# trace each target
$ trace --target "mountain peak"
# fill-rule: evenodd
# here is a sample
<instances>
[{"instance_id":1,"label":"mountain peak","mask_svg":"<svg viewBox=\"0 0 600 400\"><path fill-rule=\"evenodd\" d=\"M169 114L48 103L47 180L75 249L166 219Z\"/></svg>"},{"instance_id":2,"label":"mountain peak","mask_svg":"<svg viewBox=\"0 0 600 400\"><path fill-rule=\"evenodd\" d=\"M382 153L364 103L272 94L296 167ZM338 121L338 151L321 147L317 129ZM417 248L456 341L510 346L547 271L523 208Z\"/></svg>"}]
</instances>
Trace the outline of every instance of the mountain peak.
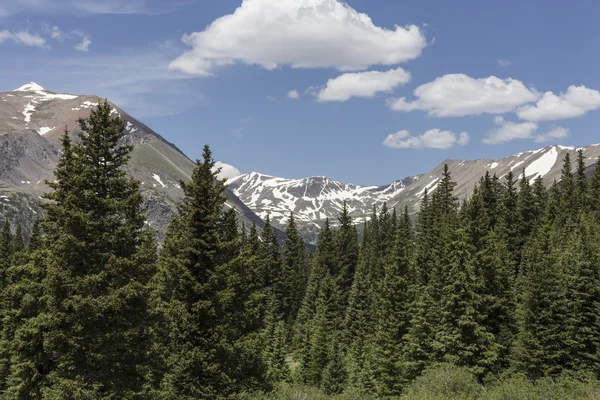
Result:
<instances>
[{"instance_id":1,"label":"mountain peak","mask_svg":"<svg viewBox=\"0 0 600 400\"><path fill-rule=\"evenodd\" d=\"M12 90L16 92L21 91L44 91L45 89L41 86L34 82L30 82L14 90Z\"/></svg>"}]
</instances>

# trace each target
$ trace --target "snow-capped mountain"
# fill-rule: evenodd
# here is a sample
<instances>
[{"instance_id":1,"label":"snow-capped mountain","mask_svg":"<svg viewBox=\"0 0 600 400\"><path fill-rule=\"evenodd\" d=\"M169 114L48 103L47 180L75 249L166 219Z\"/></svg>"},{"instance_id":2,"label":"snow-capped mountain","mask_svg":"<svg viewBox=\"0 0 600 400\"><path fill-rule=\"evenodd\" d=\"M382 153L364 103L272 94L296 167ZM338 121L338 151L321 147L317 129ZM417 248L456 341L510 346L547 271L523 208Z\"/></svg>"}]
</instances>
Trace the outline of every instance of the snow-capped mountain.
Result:
<instances>
[{"instance_id":1,"label":"snow-capped mountain","mask_svg":"<svg viewBox=\"0 0 600 400\"><path fill-rule=\"evenodd\" d=\"M41 194L49 190L44 181L53 179L53 171L60 154L60 139L66 127L76 141L79 128L77 120L88 116L91 110L101 101L97 96L60 93L52 92L35 83L31 82L11 92L0 92L0 225L6 220L16 224L21 224L26 232L41 210L38 205ZM127 171L142 183L142 192L146 200L149 225L162 233L168 224L171 211L183 195L179 182L190 179L194 163L177 148L144 124L111 102L113 113L122 116L126 125L125 142L135 145ZM254 220L260 229L264 223L232 193L228 190L226 206L234 208L238 211L240 221L248 225Z\"/></svg>"},{"instance_id":2,"label":"snow-capped mountain","mask_svg":"<svg viewBox=\"0 0 600 400\"><path fill-rule=\"evenodd\" d=\"M254 172L230 179L228 183L230 189L251 209L263 219L269 215L274 225L281 229L285 228L290 212L293 212L306 240L314 242L317 232L327 217L334 224L345 200L355 223L360 223L368 218L374 206L379 207L385 202L390 207L403 208L408 205L410 213L418 212L420 201L426 190L430 192L436 188L441 176L444 164L448 164L453 180L457 183L455 192L458 197L464 198L470 195L474 186L487 171L503 179L511 170L518 179L524 174L532 180L541 175L547 185L559 179L564 157L567 152L571 153L574 166L575 154L579 148L554 145L539 149L516 154L497 160L488 159L470 160L446 160L429 172L415 177L408 177L385 186L359 186L334 181L326 177L316 177L300 179L288 179L270 176ZM582 147L586 160L586 165L590 168L597 163L600 156L600 145Z\"/></svg>"},{"instance_id":3,"label":"snow-capped mountain","mask_svg":"<svg viewBox=\"0 0 600 400\"><path fill-rule=\"evenodd\" d=\"M360 186L341 183L325 177L314 177L299 179L287 179L270 176L254 172L227 180L228 186L242 201L263 219L268 215L276 227L286 227L291 210L308 239L321 227L324 220L328 217L334 226L337 221L336 217L341 210L345 201L355 222L363 221L365 216L372 209L373 205L378 205L395 198L418 178L411 177L383 186Z\"/></svg>"}]
</instances>

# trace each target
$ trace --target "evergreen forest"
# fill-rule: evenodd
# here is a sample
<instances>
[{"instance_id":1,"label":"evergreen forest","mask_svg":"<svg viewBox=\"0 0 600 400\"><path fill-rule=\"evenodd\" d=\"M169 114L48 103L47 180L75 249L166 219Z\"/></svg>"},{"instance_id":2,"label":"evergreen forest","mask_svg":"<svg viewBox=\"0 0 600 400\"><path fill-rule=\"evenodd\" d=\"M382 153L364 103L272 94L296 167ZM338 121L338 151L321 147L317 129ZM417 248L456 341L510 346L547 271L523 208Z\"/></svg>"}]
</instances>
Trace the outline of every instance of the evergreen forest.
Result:
<instances>
[{"instance_id":1,"label":"evergreen forest","mask_svg":"<svg viewBox=\"0 0 600 400\"><path fill-rule=\"evenodd\" d=\"M306 248L290 212L285 241L281 243L267 218L264 227L239 226L235 210L224 206L226 183L218 179L213 156L207 145L190 181L181 183L184 195L161 242L147 225L139 181L132 180L124 170L133 148L123 142L124 123L105 101L81 121L77 141L64 134L60 161L43 204L46 213L36 222L31 237L24 239L21 227L4 224L0 232L0 399L39 400L372 399L600 399L600 241L600 168L586 172L582 150L564 158L561 179L548 187L540 176L530 181L521 171L501 177L488 173L477 182L469 199L459 202L450 171L446 167L435 190L424 193L418 214L380 204L359 232L345 206L336 221L327 221L320 231L316 250Z\"/></svg>"}]
</instances>

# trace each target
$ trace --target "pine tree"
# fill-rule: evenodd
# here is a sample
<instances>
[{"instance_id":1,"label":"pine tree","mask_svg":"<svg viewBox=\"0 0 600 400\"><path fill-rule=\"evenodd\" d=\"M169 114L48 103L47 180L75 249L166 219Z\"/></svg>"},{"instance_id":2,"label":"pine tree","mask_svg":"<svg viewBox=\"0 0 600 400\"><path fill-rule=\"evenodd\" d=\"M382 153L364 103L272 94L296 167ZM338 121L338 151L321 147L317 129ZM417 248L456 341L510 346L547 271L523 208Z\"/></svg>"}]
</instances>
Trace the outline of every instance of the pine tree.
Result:
<instances>
[{"instance_id":1,"label":"pine tree","mask_svg":"<svg viewBox=\"0 0 600 400\"><path fill-rule=\"evenodd\" d=\"M157 307L163 320L161 329L164 351L165 372L161 387L161 396L165 399L212 399L225 398L245 389L261 379L238 382L235 378L249 370L237 364L244 359L239 354L247 348L238 346L239 332L242 328L233 324L231 314L237 311L238 315L244 313L238 309L247 303L236 298L230 299L242 285L232 284L240 279L244 282L244 275L234 274L231 269L243 270L243 266L231 265L240 258L231 258L230 249L222 239L234 236L230 216L228 224L223 224L222 208L225 201L225 182L217 179L217 173L210 149L205 145L202 161L198 160L192 174L192 181L180 183L185 196L170 224L159 260L159 272L154 283ZM256 277L251 275L247 279L259 281L257 290L262 291L265 276ZM223 226L228 227L227 234L223 231ZM218 264L229 259L227 264Z\"/></svg>"},{"instance_id":2,"label":"pine tree","mask_svg":"<svg viewBox=\"0 0 600 400\"><path fill-rule=\"evenodd\" d=\"M434 344L434 349L439 360L467 367L480 377L489 372L497 361L498 353L497 345L494 341L494 335L485 328L485 318L482 312L484 304L484 299L482 295L483 285L481 278L477 275L473 265L472 249L468 243L467 235L464 229L459 229L451 248L451 264L448 272L447 283L443 289L443 295L441 303L441 320Z\"/></svg>"},{"instance_id":3,"label":"pine tree","mask_svg":"<svg viewBox=\"0 0 600 400\"><path fill-rule=\"evenodd\" d=\"M381 397L399 395L405 383L401 380L402 366L401 352L402 340L408 329L409 317L408 311L409 301L409 265L412 253L412 226L406 207L399 223L394 248L394 259L385 265L385 275L377 300L377 319L370 358L371 367L373 371L375 388Z\"/></svg>"},{"instance_id":4,"label":"pine tree","mask_svg":"<svg viewBox=\"0 0 600 400\"><path fill-rule=\"evenodd\" d=\"M481 179L479 185L483 199L483 205L485 209L485 212L489 220L489 228L493 230L499 217L499 208L501 200L501 189L497 175L490 176L489 171L486 171L486 174Z\"/></svg>"},{"instance_id":5,"label":"pine tree","mask_svg":"<svg viewBox=\"0 0 600 400\"><path fill-rule=\"evenodd\" d=\"M588 191L589 183L586 174L585 157L582 149L577 150L577 165L575 178L576 190L576 194L575 194L580 210L585 210L589 209L591 200L589 196L589 189Z\"/></svg>"},{"instance_id":6,"label":"pine tree","mask_svg":"<svg viewBox=\"0 0 600 400\"><path fill-rule=\"evenodd\" d=\"M516 188L516 183L512 171L509 171L506 177L503 190L501 211L500 212L502 224L503 228L507 231L505 233L508 240L508 248L516 268L519 268L521 256L521 245L523 241L520 235L518 204L518 194Z\"/></svg>"},{"instance_id":7,"label":"pine tree","mask_svg":"<svg viewBox=\"0 0 600 400\"><path fill-rule=\"evenodd\" d=\"M567 249L563 250L560 259L566 272L565 277L567 281L568 317L565 324L568 330L567 344L570 352L568 362L565 367L573 370L588 371L597 375L600 371L599 365L600 337L600 273L599 268L600 232L597 225L589 214L582 214L579 220L577 229L569 234Z\"/></svg>"},{"instance_id":8,"label":"pine tree","mask_svg":"<svg viewBox=\"0 0 600 400\"><path fill-rule=\"evenodd\" d=\"M336 268L338 275L338 282L342 295L341 301L344 308L347 306L349 294L351 290L358 262L359 252L359 246L356 228L352 223L352 218L350 217L346 202L344 202L343 208L338 217L339 227L334 234L336 257L338 264Z\"/></svg>"},{"instance_id":9,"label":"pine tree","mask_svg":"<svg viewBox=\"0 0 600 400\"><path fill-rule=\"evenodd\" d=\"M10 258L12 254L12 249L11 245L12 239L12 235L9 221L5 221L3 226L0 232L0 268L2 269L1 273L4 274L4 272L9 266ZM4 287L4 285L1 286Z\"/></svg>"},{"instance_id":10,"label":"pine tree","mask_svg":"<svg viewBox=\"0 0 600 400\"><path fill-rule=\"evenodd\" d=\"M596 212L600 211L600 163L597 163L595 168L594 173L591 177L589 184L589 189L590 209Z\"/></svg>"},{"instance_id":11,"label":"pine tree","mask_svg":"<svg viewBox=\"0 0 600 400\"><path fill-rule=\"evenodd\" d=\"M371 337L375 320L373 312L374 307L375 291L373 283L372 264L377 244L377 218L375 214L369 223L365 223L363 241L360 247L359 259L345 314L343 339L346 347L346 369L348 378L348 388L355 390L366 390L370 388L372 383L368 368L367 361L366 347Z\"/></svg>"},{"instance_id":12,"label":"pine tree","mask_svg":"<svg viewBox=\"0 0 600 400\"><path fill-rule=\"evenodd\" d=\"M150 367L151 321L148 317L148 283L154 271L154 265L146 264L140 257L145 217L143 213L143 200L139 191L140 183L127 177L124 169L133 147L122 144L124 121L120 118L111 116L111 106L106 100L92 111L88 118L80 120L79 144L72 144L66 132L62 140L63 152L55 172L56 182L47 182L52 190L46 197L52 202L44 204L47 214L44 221L44 231L48 236L48 249L44 282L45 294L44 311L36 323L42 325L48 375L43 393L45 399L83 398L107 399L112 398L131 399L152 398L152 371ZM14 374L11 378L16 388L27 383Z\"/></svg>"},{"instance_id":13,"label":"pine tree","mask_svg":"<svg viewBox=\"0 0 600 400\"><path fill-rule=\"evenodd\" d=\"M293 214L291 212L286 231L286 237L282 251L282 263L283 267L282 276L283 313L285 318L288 322L295 320L303 298L305 289L305 279L304 275L305 265L305 248L304 243L297 229Z\"/></svg>"},{"instance_id":14,"label":"pine tree","mask_svg":"<svg viewBox=\"0 0 600 400\"><path fill-rule=\"evenodd\" d=\"M321 386L323 374L330 361L329 352L333 338L338 336L343 324L343 310L339 301L340 293L336 278L333 274L336 266L333 235L327 219L318 237L317 250L313 260L309 282L307 290L298 319L300 345L300 374L304 382L312 385Z\"/></svg>"},{"instance_id":15,"label":"pine tree","mask_svg":"<svg viewBox=\"0 0 600 400\"><path fill-rule=\"evenodd\" d=\"M527 247L527 252L517 284L516 290L519 295L519 303L517 311L518 333L513 353L513 368L533 379L545 376L555 376L561 373L568 358L568 348L566 344L568 337L565 327L568 312L567 295L565 276L557 257L565 249L563 241L558 239L559 234L551 227L549 216L545 216L545 221Z\"/></svg>"},{"instance_id":16,"label":"pine tree","mask_svg":"<svg viewBox=\"0 0 600 400\"><path fill-rule=\"evenodd\" d=\"M520 181L516 207L518 217L516 224L517 224L518 240L514 242L515 247L516 257L514 260L517 265L521 264L521 259L523 248L529 237L535 229L538 223L536 213L535 198L528 180L525 174L525 170L523 170L523 175Z\"/></svg>"},{"instance_id":17,"label":"pine tree","mask_svg":"<svg viewBox=\"0 0 600 400\"><path fill-rule=\"evenodd\" d=\"M39 250L42 244L43 237L42 236L41 223L41 219L36 219L32 227L32 231L27 245L27 249L30 253L36 250Z\"/></svg>"},{"instance_id":18,"label":"pine tree","mask_svg":"<svg viewBox=\"0 0 600 400\"><path fill-rule=\"evenodd\" d=\"M580 209L576 182L572 172L572 167L569 153L566 153L563 162L563 166L561 172L561 179L559 184L557 187L559 196L558 221L560 225L572 224Z\"/></svg>"}]
</instances>

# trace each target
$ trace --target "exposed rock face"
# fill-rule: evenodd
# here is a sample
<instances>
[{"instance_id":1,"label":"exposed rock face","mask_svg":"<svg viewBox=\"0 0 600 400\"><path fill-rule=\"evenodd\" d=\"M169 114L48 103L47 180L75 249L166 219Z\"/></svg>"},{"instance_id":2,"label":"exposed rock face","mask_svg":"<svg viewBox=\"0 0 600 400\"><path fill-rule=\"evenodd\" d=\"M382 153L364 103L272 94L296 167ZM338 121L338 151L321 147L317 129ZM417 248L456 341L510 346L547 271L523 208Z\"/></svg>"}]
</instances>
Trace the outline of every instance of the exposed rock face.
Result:
<instances>
[{"instance_id":1,"label":"exposed rock face","mask_svg":"<svg viewBox=\"0 0 600 400\"><path fill-rule=\"evenodd\" d=\"M540 149L517 154L497 160L486 159L474 160L446 160L429 172L415 177L408 177L385 186L359 186L337 182L325 177L316 177L300 179L288 179L269 176L253 172L228 180L229 188L256 213L263 219L269 214L276 227L283 228L290 212L294 213L304 237L308 242L315 242L316 234L327 217L334 225L345 200L355 223L360 223L368 218L374 206L379 207L385 202L390 207L403 208L407 205L411 213L416 213L426 189L430 192L436 189L445 163L449 165L453 180L457 182L455 193L460 199L470 195L474 186L487 171L503 179L511 170L516 178L521 178L524 169L527 177L532 180L541 175L548 187L555 179L559 181L564 157L567 152L571 153L573 166L575 169L576 151L580 148L560 146L550 146ZM600 154L600 144L583 147L587 165L590 170L598 161Z\"/></svg>"},{"instance_id":2,"label":"exposed rock face","mask_svg":"<svg viewBox=\"0 0 600 400\"><path fill-rule=\"evenodd\" d=\"M12 225L21 224L27 234L32 223L43 212L39 206L41 195L49 190L44 180L53 180L53 172L60 155L60 139L66 127L75 141L79 128L78 119L87 117L92 109L101 101L97 97L57 93L49 91L34 83L29 83L12 92L0 92L0 225L7 219ZM190 179L194 163L176 147L145 125L112 103L113 111L124 119L126 126L125 143L136 145L127 169L131 176L142 182L141 189L146 200L148 224L162 235L165 231L172 211L183 195L179 182ZM238 213L240 222L249 227L254 221L260 229L265 223L231 192L227 191L228 200L225 206L235 208Z\"/></svg>"}]
</instances>

